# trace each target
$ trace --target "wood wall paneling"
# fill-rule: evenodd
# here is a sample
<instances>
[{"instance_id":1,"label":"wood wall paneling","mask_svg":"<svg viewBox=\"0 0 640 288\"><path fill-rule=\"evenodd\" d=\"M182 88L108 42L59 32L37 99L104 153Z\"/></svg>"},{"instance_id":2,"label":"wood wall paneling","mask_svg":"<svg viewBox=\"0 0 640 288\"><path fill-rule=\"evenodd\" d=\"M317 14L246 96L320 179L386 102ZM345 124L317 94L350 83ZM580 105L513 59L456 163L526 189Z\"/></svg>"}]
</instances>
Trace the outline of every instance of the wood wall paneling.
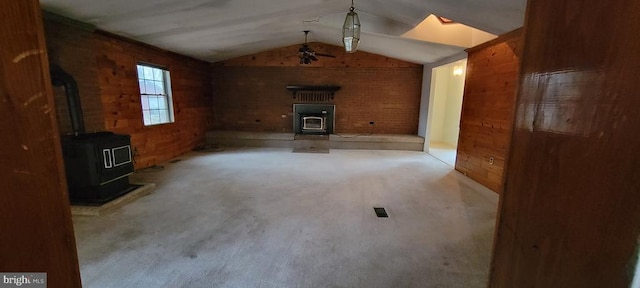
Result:
<instances>
[{"instance_id":1,"label":"wood wall paneling","mask_svg":"<svg viewBox=\"0 0 640 288\"><path fill-rule=\"evenodd\" d=\"M53 94L49 76L47 56L39 3L35 0L0 1L0 37L3 43L0 52L0 148L0 182L2 186L0 197L0 272L47 272L48 288L81 287L80 275L65 179L58 130L56 123Z\"/></svg>"},{"instance_id":2,"label":"wood wall paneling","mask_svg":"<svg viewBox=\"0 0 640 288\"><path fill-rule=\"evenodd\" d=\"M107 130L132 136L132 143L137 152L136 167L146 167L160 163L182 154L203 143L205 133L210 126L212 106L211 97L210 68L208 63L163 51L118 38L106 33L97 33L96 38L98 45L98 77L102 91L102 97L105 114L105 126ZM138 62L145 62L167 67L171 74L173 100L175 123L150 126L143 126L136 67Z\"/></svg>"},{"instance_id":3,"label":"wood wall paneling","mask_svg":"<svg viewBox=\"0 0 640 288\"><path fill-rule=\"evenodd\" d=\"M85 121L89 132L105 130L132 136L132 144L136 154L135 161L135 168L143 168L163 162L189 151L196 146L203 143L205 132L212 127L212 87L210 79L211 69L208 63L157 48L102 31L88 31L51 19L46 19L48 49L52 53L51 61L58 64L75 78L79 87ZM171 74L175 123L152 126L144 126L142 116L136 66L139 61L167 67ZM58 122L67 134L71 130L66 109L66 101L63 89L58 89L56 96L56 107L59 112Z\"/></svg>"},{"instance_id":4,"label":"wood wall paneling","mask_svg":"<svg viewBox=\"0 0 640 288\"><path fill-rule=\"evenodd\" d=\"M522 59L521 80L513 135L490 278L490 287L595 287L630 288L636 265L640 227L640 139L635 131L640 130L640 83L637 79L640 71L640 43L637 34L640 29L640 2L628 0L596 1L565 0L561 1L530 1L525 29L525 47ZM616 16L602 18L603 13Z\"/></svg>"},{"instance_id":5,"label":"wood wall paneling","mask_svg":"<svg viewBox=\"0 0 640 288\"><path fill-rule=\"evenodd\" d=\"M310 47L319 53L335 55L337 58L318 57L319 61L306 65L300 65L297 53L299 45L295 45L220 62L213 64L214 102L214 128L220 130L264 131L275 132L292 132L292 105L299 102L284 87L291 84L312 85L336 85L341 86L332 103L336 105L336 133L366 133L417 134L422 80L422 65L416 64L359 51L354 54L346 54L343 48L320 43L311 43ZM374 121L373 127L368 123Z\"/></svg>"},{"instance_id":6,"label":"wood wall paneling","mask_svg":"<svg viewBox=\"0 0 640 288\"><path fill-rule=\"evenodd\" d=\"M491 41L469 49L462 110L461 114L460 131L457 152L456 169L471 178L499 193L503 191L503 177L505 169L505 162L511 137L516 94L518 85L519 50L522 44L521 37L521 28L501 36ZM493 156L493 165L489 162Z\"/></svg>"}]
</instances>

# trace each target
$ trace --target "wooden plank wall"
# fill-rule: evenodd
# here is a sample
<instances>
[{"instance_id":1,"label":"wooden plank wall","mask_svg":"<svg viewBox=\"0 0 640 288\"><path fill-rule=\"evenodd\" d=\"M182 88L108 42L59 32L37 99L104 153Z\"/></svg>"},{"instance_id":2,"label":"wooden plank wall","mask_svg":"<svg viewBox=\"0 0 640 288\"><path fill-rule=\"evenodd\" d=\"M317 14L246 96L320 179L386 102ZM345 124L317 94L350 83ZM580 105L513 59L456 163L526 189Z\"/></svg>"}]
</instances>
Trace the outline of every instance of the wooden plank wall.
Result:
<instances>
[{"instance_id":1,"label":"wooden plank wall","mask_svg":"<svg viewBox=\"0 0 640 288\"><path fill-rule=\"evenodd\" d=\"M471 178L486 186L496 192L501 193L503 189L503 177L505 169L505 161L510 143L517 86L519 61L517 52L521 45L521 28L503 35L489 42L467 50L468 54L468 60L461 117L456 164L456 169ZM489 162L493 157L493 165Z\"/></svg>"},{"instance_id":2,"label":"wooden plank wall","mask_svg":"<svg viewBox=\"0 0 640 288\"><path fill-rule=\"evenodd\" d=\"M132 143L136 153L135 168L142 168L157 164L189 151L194 147L204 142L205 132L212 127L212 87L210 78L211 70L209 63L180 55L101 31L86 31L55 20L46 19L47 41L52 63L58 64L75 78L78 83L88 133L105 130L132 136ZM144 62L166 67L171 71L175 123L152 126L143 126L136 67L137 62ZM65 97L62 89L58 89L56 95L56 107L60 114L58 118L59 125L64 128L63 133L71 132Z\"/></svg>"},{"instance_id":3,"label":"wooden plank wall","mask_svg":"<svg viewBox=\"0 0 640 288\"><path fill-rule=\"evenodd\" d=\"M81 287L76 247L67 192L58 130L56 122L53 97L48 68L47 54L38 0L22 0L18 1L0 1L0 38L2 42L0 49L0 180L2 187L0 191L0 272L47 272L48 287Z\"/></svg>"},{"instance_id":4,"label":"wooden plank wall","mask_svg":"<svg viewBox=\"0 0 640 288\"><path fill-rule=\"evenodd\" d=\"M501 208L489 286L494 288L529 287L598 287L617 288L640 287L631 285L636 270L640 230L640 136L640 80L640 41L637 34L640 29L640 1L630 0L592 1L572 0L554 1L529 1L517 112ZM606 14L616 16L602 18Z\"/></svg>"},{"instance_id":5,"label":"wooden plank wall","mask_svg":"<svg viewBox=\"0 0 640 288\"><path fill-rule=\"evenodd\" d=\"M147 167L170 159L189 151L194 147L203 143L205 134L211 125L212 100L209 63L182 56L105 33L96 33L98 77L101 89L101 96L104 113L104 124L106 129L113 132L131 135L133 145L137 153L136 168ZM136 68L138 62L150 63L168 68L171 74L175 123L150 126L143 126L139 87Z\"/></svg>"},{"instance_id":6,"label":"wooden plank wall","mask_svg":"<svg viewBox=\"0 0 640 288\"><path fill-rule=\"evenodd\" d=\"M302 103L293 99L291 92L285 89L285 85L336 85L341 86L332 103L336 105L336 133L364 133L417 134L422 80L422 65L407 62L360 51L354 54L347 54L342 47L319 43L309 43L310 47L319 53L335 55L337 58L319 57L318 61L308 65L300 65L297 53L299 44L216 63L212 77L214 84L214 110L215 128L221 130L265 131L276 132L292 132L292 108L294 103ZM375 122L373 126L368 122Z\"/></svg>"}]
</instances>

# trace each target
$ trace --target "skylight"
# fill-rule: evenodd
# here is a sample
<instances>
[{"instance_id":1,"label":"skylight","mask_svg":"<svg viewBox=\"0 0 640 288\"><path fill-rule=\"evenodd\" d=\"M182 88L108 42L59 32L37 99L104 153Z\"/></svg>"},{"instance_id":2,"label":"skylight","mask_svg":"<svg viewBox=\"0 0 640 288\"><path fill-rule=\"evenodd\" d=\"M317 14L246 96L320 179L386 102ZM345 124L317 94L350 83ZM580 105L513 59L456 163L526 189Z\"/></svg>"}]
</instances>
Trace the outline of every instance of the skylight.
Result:
<instances>
[{"instance_id":1,"label":"skylight","mask_svg":"<svg viewBox=\"0 0 640 288\"><path fill-rule=\"evenodd\" d=\"M404 33L401 37L418 40L455 46L467 48L473 47L496 38L498 36L463 24L441 16L437 16L432 14L426 18L419 24L408 32Z\"/></svg>"}]
</instances>

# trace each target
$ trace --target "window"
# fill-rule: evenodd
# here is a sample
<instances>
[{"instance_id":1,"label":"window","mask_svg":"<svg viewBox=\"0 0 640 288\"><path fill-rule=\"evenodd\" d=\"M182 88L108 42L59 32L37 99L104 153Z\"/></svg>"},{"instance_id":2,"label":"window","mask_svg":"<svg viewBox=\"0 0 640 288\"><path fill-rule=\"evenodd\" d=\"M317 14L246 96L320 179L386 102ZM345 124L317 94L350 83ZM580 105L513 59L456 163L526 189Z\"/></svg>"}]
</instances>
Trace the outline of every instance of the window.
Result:
<instances>
[{"instance_id":1,"label":"window","mask_svg":"<svg viewBox=\"0 0 640 288\"><path fill-rule=\"evenodd\" d=\"M140 90L144 125L147 126L174 122L172 98L171 94L170 75L169 71L161 68L143 64L138 64L137 67L139 86Z\"/></svg>"}]
</instances>

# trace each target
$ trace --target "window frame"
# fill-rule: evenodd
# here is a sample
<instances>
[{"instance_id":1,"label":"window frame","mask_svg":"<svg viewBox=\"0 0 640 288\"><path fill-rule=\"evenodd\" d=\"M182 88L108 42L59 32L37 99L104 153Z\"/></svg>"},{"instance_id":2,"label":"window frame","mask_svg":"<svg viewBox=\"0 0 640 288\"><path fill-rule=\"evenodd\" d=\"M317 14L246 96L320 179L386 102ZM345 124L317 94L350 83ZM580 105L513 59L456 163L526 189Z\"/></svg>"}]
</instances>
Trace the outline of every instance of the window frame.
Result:
<instances>
[{"instance_id":1,"label":"window frame","mask_svg":"<svg viewBox=\"0 0 640 288\"><path fill-rule=\"evenodd\" d=\"M146 127L175 123L175 117L174 113L173 100L170 70L166 67L154 64L143 62L136 62L136 69L138 85L138 89L140 94L140 102L142 123ZM147 81L154 82L158 82L158 79L154 79L155 75L151 79L146 77L145 75L140 75L140 68L143 69L146 67L159 70L162 74L162 87L164 91L161 93L147 93L146 88L141 87L144 82L146 86ZM157 108L151 109L149 103L145 109L145 97L148 104L152 96L156 99L164 99L166 102L166 108ZM162 114L165 109L166 111L166 121L161 121L163 115L160 115L160 121L152 121L151 111L157 111ZM146 118L145 112L149 114L149 118ZM156 106L161 106L159 101ZM154 89L158 87L155 85ZM144 88L145 93L142 92Z\"/></svg>"}]
</instances>

